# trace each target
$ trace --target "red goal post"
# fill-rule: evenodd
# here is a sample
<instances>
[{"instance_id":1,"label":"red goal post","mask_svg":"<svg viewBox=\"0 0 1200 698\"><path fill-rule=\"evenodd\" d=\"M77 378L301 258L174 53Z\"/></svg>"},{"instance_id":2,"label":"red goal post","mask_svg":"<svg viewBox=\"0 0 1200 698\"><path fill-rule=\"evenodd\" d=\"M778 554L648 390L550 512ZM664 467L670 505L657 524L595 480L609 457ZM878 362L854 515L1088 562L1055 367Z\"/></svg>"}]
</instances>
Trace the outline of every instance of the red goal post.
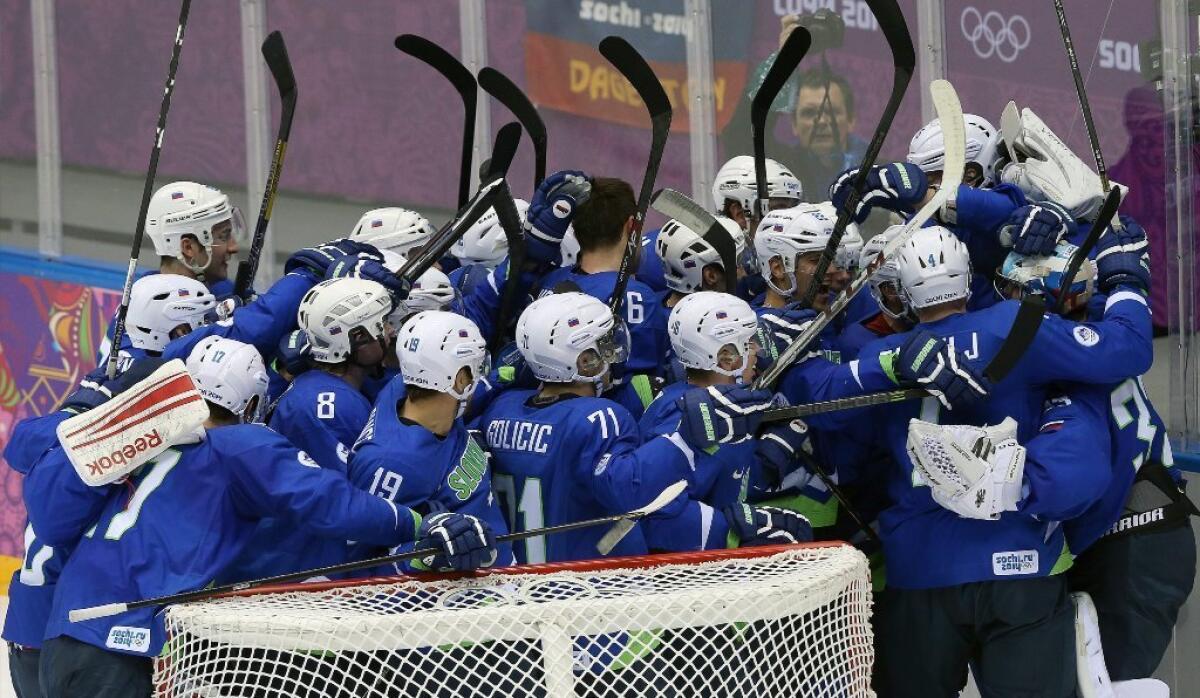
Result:
<instances>
[{"instance_id":1,"label":"red goal post","mask_svg":"<svg viewBox=\"0 0 1200 698\"><path fill-rule=\"evenodd\" d=\"M157 695L166 698L217 696L504 696L868 696L873 655L870 627L870 578L865 556L846 544L818 543L517 566L467 574L391 577L270 587L165 609L168 643L154 670Z\"/></svg>"}]
</instances>

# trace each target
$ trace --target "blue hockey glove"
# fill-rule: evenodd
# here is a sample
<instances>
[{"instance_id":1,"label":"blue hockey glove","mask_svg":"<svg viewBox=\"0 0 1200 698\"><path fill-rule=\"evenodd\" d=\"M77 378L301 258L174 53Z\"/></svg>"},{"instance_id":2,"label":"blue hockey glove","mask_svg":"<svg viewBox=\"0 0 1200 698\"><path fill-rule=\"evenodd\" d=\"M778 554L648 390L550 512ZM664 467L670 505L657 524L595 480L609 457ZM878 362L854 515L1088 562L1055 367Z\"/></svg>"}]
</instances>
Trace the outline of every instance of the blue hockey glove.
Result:
<instances>
[{"instance_id":1,"label":"blue hockey glove","mask_svg":"<svg viewBox=\"0 0 1200 698\"><path fill-rule=\"evenodd\" d=\"M918 329L910 333L895 355L893 364L894 374L901 384L922 388L938 399L948 410L956 407L973 405L989 394L992 385L965 357L951 349L946 341L924 330Z\"/></svg>"},{"instance_id":2,"label":"blue hockey glove","mask_svg":"<svg viewBox=\"0 0 1200 698\"><path fill-rule=\"evenodd\" d=\"M753 506L742 503L727 507L721 511L729 524L729 547L743 547L800 543L813 541L812 527L807 518L798 513L777 507Z\"/></svg>"},{"instance_id":3,"label":"blue hockey glove","mask_svg":"<svg viewBox=\"0 0 1200 698\"><path fill-rule=\"evenodd\" d=\"M154 357L137 359L124 371L111 380L107 378L106 363L99 366L84 377L76 391L67 397L60 409L70 411L77 414L101 405L150 375L166 363L164 359Z\"/></svg>"},{"instance_id":4,"label":"blue hockey glove","mask_svg":"<svg viewBox=\"0 0 1200 698\"><path fill-rule=\"evenodd\" d=\"M567 229L574 217L578 206L589 199L591 188L591 182L583 171L563 170L548 177L540 184L534 194L526 215L525 226L526 254L528 259L544 266L556 264L560 258L559 248Z\"/></svg>"},{"instance_id":5,"label":"blue hockey glove","mask_svg":"<svg viewBox=\"0 0 1200 698\"><path fill-rule=\"evenodd\" d=\"M232 318L236 310L244 306L245 302L241 297L234 295L230 295L218 301L216 305L210 310L206 312L203 318L203 324L215 324Z\"/></svg>"},{"instance_id":6,"label":"blue hockey glove","mask_svg":"<svg viewBox=\"0 0 1200 698\"><path fill-rule=\"evenodd\" d=\"M300 329L296 329L282 337L277 347L277 356L276 365L294 378L312 367L310 356L310 343L306 332Z\"/></svg>"},{"instance_id":7,"label":"blue hockey glove","mask_svg":"<svg viewBox=\"0 0 1200 698\"><path fill-rule=\"evenodd\" d=\"M762 414L773 402L773 392L765 390L753 390L741 385L731 384L692 389L685 393L677 402L683 415L680 426L680 433L687 442L694 447L704 449L720 444L738 443L750 439L756 431L761 422Z\"/></svg>"},{"instance_id":8,"label":"blue hockey glove","mask_svg":"<svg viewBox=\"0 0 1200 698\"><path fill-rule=\"evenodd\" d=\"M447 512L440 512L427 517L422 521L415 548L439 548L442 552L435 556L425 558L420 561L425 568L441 571L467 571L490 566L495 562L497 555L495 536L487 522L470 515Z\"/></svg>"},{"instance_id":9,"label":"blue hockey glove","mask_svg":"<svg viewBox=\"0 0 1200 698\"><path fill-rule=\"evenodd\" d=\"M1109 294L1119 286L1123 285L1136 287L1144 292L1148 292L1151 282L1149 262L1148 244L1145 230L1131 217L1122 214L1120 218L1125 227L1122 231L1116 231L1110 228L1100 239L1097 245L1096 261L1098 274L1098 286L1102 293Z\"/></svg>"},{"instance_id":10,"label":"blue hockey glove","mask_svg":"<svg viewBox=\"0 0 1200 698\"><path fill-rule=\"evenodd\" d=\"M301 249L291 255L285 263L284 272L288 273L300 269L309 269L319 278L326 278L329 267L345 255L365 254L381 262L383 257L374 246L345 238L341 238L313 247Z\"/></svg>"},{"instance_id":11,"label":"blue hockey glove","mask_svg":"<svg viewBox=\"0 0 1200 698\"><path fill-rule=\"evenodd\" d=\"M766 428L757 440L755 451L760 471L762 484L768 489L775 489L781 486L785 478L801 466L797 461L797 455L809 441L808 427L802 419L794 419L788 422L775 423Z\"/></svg>"},{"instance_id":12,"label":"blue hockey glove","mask_svg":"<svg viewBox=\"0 0 1200 698\"><path fill-rule=\"evenodd\" d=\"M1000 230L1002 242L1006 238L1011 241L1014 251L1021 255L1032 256L1045 256L1053 254L1056 246L1069 232L1072 221L1070 213L1051 201L1038 204L1030 204L1014 210Z\"/></svg>"},{"instance_id":13,"label":"blue hockey glove","mask_svg":"<svg viewBox=\"0 0 1200 698\"><path fill-rule=\"evenodd\" d=\"M386 268L383 263L368 253L338 255L328 268L325 279L346 278L358 278L377 282L384 286L389 292L393 300L393 304L408 298L409 286L398 276Z\"/></svg>"},{"instance_id":14,"label":"blue hockey glove","mask_svg":"<svg viewBox=\"0 0 1200 698\"><path fill-rule=\"evenodd\" d=\"M865 181L863 195L854 213L853 220L857 223L863 222L875 206L901 213L912 213L925 197L928 189L928 180L926 174L914 164L904 162L873 166ZM831 201L839 211L850 196L858 169L853 168L843 172L830 187Z\"/></svg>"},{"instance_id":15,"label":"blue hockey glove","mask_svg":"<svg viewBox=\"0 0 1200 698\"><path fill-rule=\"evenodd\" d=\"M759 348L756 353L755 371L760 374L766 371L795 340L818 314L810 309L801 309L797 304L783 309L766 311L759 316L759 326L753 339ZM817 355L815 342L810 350L801 355L793 365L797 365L807 359Z\"/></svg>"}]
</instances>

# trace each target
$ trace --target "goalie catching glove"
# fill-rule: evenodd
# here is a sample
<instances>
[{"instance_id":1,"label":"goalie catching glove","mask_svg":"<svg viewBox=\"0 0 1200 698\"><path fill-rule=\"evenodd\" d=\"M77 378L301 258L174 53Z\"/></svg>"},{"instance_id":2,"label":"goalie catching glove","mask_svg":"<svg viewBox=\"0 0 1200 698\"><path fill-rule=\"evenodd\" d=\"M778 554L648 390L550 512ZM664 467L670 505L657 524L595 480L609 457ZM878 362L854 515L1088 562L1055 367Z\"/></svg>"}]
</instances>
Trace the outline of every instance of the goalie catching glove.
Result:
<instances>
[{"instance_id":1,"label":"goalie catching glove","mask_svg":"<svg viewBox=\"0 0 1200 698\"><path fill-rule=\"evenodd\" d=\"M427 517L422 521L415 547L419 549L426 548L439 548L441 553L421 559L420 566L437 571L468 571L492 566L497 559L496 538L487 522L474 516L448 512L440 512Z\"/></svg>"},{"instance_id":2,"label":"goalie catching glove","mask_svg":"<svg viewBox=\"0 0 1200 698\"><path fill-rule=\"evenodd\" d=\"M807 518L798 513L777 507L753 506L743 503L727 507L721 511L729 524L728 548L801 543L813 540L812 528Z\"/></svg>"},{"instance_id":3,"label":"goalie catching glove","mask_svg":"<svg viewBox=\"0 0 1200 698\"><path fill-rule=\"evenodd\" d=\"M906 447L916 472L930 486L933 499L941 506L965 518L987 520L997 520L1003 512L1016 511L1023 494L1023 477L1026 449L1016 441L1016 422L1010 416L997 426L983 427L967 425L939 425L915 419L911 419Z\"/></svg>"}]
</instances>

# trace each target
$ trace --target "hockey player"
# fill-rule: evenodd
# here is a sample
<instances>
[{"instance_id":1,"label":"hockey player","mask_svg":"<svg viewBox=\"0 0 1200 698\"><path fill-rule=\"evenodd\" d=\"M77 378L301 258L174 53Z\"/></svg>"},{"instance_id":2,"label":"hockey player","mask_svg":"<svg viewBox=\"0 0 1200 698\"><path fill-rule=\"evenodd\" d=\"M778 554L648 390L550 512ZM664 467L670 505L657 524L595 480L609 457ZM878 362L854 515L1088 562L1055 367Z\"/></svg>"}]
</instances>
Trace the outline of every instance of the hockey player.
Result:
<instances>
[{"instance_id":1,"label":"hockey player","mask_svg":"<svg viewBox=\"0 0 1200 698\"><path fill-rule=\"evenodd\" d=\"M719 254L699 233L672 219L665 223L657 237L654 252L661 262L666 285L669 291L662 302L669 311L687 294L699 291L718 291L726 288L726 270ZM734 241L737 259L741 259L745 249L745 234L730 218L719 218ZM732 271L740 278L740 268Z\"/></svg>"},{"instance_id":2,"label":"hockey player","mask_svg":"<svg viewBox=\"0 0 1200 698\"><path fill-rule=\"evenodd\" d=\"M366 211L351 231L349 238L354 241L371 245L379 250L389 250L407 258L415 250L423 246L436 231L425 217L414 211L397 207L388 207Z\"/></svg>"},{"instance_id":3,"label":"hockey player","mask_svg":"<svg viewBox=\"0 0 1200 698\"><path fill-rule=\"evenodd\" d=\"M384 286L365 279L343 278L323 281L307 293L298 310L298 325L308 339L312 368L298 376L274 405L266 424L312 458L322 468L346 476L350 449L366 424L372 403L361 393L365 380L380 373L389 338L386 318L392 310L392 300ZM338 563L348 558L345 541L322 539L285 518L263 518L237 560L220 579L225 583L278 575Z\"/></svg>"},{"instance_id":4,"label":"hockey player","mask_svg":"<svg viewBox=\"0 0 1200 698\"><path fill-rule=\"evenodd\" d=\"M416 513L357 490L342 475L317 467L309 456L263 425L246 424L260 408L267 382L263 362L251 346L214 336L202 342L188 359L188 370L206 398L211 415L194 441L171 448L133 473L128 485L107 485L98 501L87 491L80 506L75 494L86 488L64 456L40 460L26 480L26 498L33 524L51 545L78 542L59 579L40 663L45 694L68 697L150 696L152 659L161 651L165 639L161 616L151 607L75 624L68 620L69 610L110 602L127 601L203 588L240 553L257 520L265 516L289 517L295 524L334 538L365 541L388 546L416 540L443 550L462 568L477 566L495 554L487 525L471 517L449 514L423 521Z\"/></svg>"},{"instance_id":5,"label":"hockey player","mask_svg":"<svg viewBox=\"0 0 1200 698\"><path fill-rule=\"evenodd\" d=\"M830 209L822 204L803 204L795 207L769 212L760 224L754 238L754 245L761 275L767 287L760 304L765 308L781 309L804 297L813 280L812 275L818 260L829 240L835 224L835 217L829 215ZM816 281L820 287L813 300L813 309L819 311L828 306L833 280L843 272L836 264L830 264L824 279Z\"/></svg>"},{"instance_id":6,"label":"hockey player","mask_svg":"<svg viewBox=\"0 0 1200 698\"><path fill-rule=\"evenodd\" d=\"M623 359L624 334L605 304L585 294L569 292L542 297L525 309L518 322L517 343L528 365L542 382L537 390L509 390L495 399L479 420L495 459L494 486L501 498L511 529L518 531L632 510L653 500L667 485L687 477L696 454L677 432L653 438L640 445L638 429L630 414L617 403L596 396L607 379L609 367ZM612 550L614 555L642 554L651 549L690 550L716 547L802 540L807 534L807 525L793 513L740 507L729 517L717 516L710 506L682 497L641 523ZM514 547L518 561L525 563L595 558L602 529L588 529L547 538L530 538ZM727 443L749 438L746 419L715 426ZM770 396L753 394L748 401L734 405L745 414L764 407ZM737 399L728 392L712 389L720 398Z\"/></svg>"},{"instance_id":7,"label":"hockey player","mask_svg":"<svg viewBox=\"0 0 1200 698\"><path fill-rule=\"evenodd\" d=\"M431 510L470 514L488 523L493 533L504 534L508 530L494 496L490 456L481 446L481 435L467 430L460 416L480 379L488 373L489 359L484 339L471 321L457 314L430 310L413 316L400 331L396 343L402 384L384 389L354 449L348 468L350 481L361 489L427 515ZM496 564L507 565L513 560L510 544L498 544Z\"/></svg>"},{"instance_id":8,"label":"hockey player","mask_svg":"<svg viewBox=\"0 0 1200 698\"><path fill-rule=\"evenodd\" d=\"M493 208L481 216L451 248L451 253L457 260L460 265L449 274L450 282L464 296L471 294L477 284L487 282L490 271L496 268L508 256L508 240ZM514 205L523 220L529 208L529 202L521 199L514 199Z\"/></svg>"},{"instance_id":9,"label":"hockey player","mask_svg":"<svg viewBox=\"0 0 1200 698\"><path fill-rule=\"evenodd\" d=\"M869 296L874 304L875 312L856 322L848 321L837 338L837 347L842 356L853 358L857 356L862 347L877 338L910 329L909 312L898 290L898 274L894 259L888 259L868 281ZM889 241L902 230L903 226L892 226L864 243L858 267L865 267L875 259Z\"/></svg>"},{"instance_id":10,"label":"hockey player","mask_svg":"<svg viewBox=\"0 0 1200 698\"><path fill-rule=\"evenodd\" d=\"M1144 298L1115 272L1108 277L1103 269L1100 280L1117 284L1103 321L1079 326L1050 316L1043 321L1024 359L991 392L986 401L958 406L944 418L935 400L889 404L872 409L861 427L884 438L897 465L887 483L893 505L879 517L887 564L887 588L881 602L877 629L880 645L880 676L889 695L954 696L964 683L968 660L974 666L976 679L985 695L1000 688L1070 696L1075 680L1070 661L1073 631L1063 572L1070 564L1060 525L1039 521L990 499L997 520L964 519L938 505L906 452L909 419L981 426L1016 417L1018 442L1034 435L1047 387L1058 381L1102 383L1121 380L1146 370L1151 360L1148 310ZM882 338L861 350L860 363L875 355L888 362L886 351L923 337L922 352L892 355L893 368L910 371L938 341L959 347L971 361L989 361L1011 329L1017 303L1010 301L967 314L970 269L964 245L945 228L931 227L917 231L896 258L902 293L919 321L917 330Z\"/></svg>"},{"instance_id":11,"label":"hockey player","mask_svg":"<svg viewBox=\"0 0 1200 698\"><path fill-rule=\"evenodd\" d=\"M714 211L719 215L732 219L749 234L753 234L752 218L755 210L754 203L758 197L754 158L748 155L739 155L728 160L715 174L712 188ZM802 202L803 198L801 183L789 170L773 159L766 158L767 191L769 200L769 210L794 207Z\"/></svg>"},{"instance_id":12,"label":"hockey player","mask_svg":"<svg viewBox=\"0 0 1200 698\"><path fill-rule=\"evenodd\" d=\"M118 355L118 371L125 371L134 360L150 356L159 356L170 341L186 334L204 324L206 315L214 309L217 303L216 299L204 284L190 277L171 273L146 275L135 281L131 289L129 310L126 319L126 336L128 340ZM106 343L100 349L99 365L104 366L107 361L107 350L112 343Z\"/></svg>"}]
</instances>

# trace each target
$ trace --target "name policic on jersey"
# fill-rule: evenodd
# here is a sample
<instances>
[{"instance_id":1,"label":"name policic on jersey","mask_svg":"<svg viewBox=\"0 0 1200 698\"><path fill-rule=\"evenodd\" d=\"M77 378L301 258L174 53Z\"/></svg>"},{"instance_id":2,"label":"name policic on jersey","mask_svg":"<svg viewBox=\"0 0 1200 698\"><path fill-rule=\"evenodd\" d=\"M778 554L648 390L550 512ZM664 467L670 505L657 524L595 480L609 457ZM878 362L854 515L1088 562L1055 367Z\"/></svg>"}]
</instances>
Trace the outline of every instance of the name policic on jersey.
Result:
<instances>
[{"instance_id":1,"label":"name policic on jersey","mask_svg":"<svg viewBox=\"0 0 1200 698\"><path fill-rule=\"evenodd\" d=\"M517 420L494 420L489 424L487 432L487 440L490 447L494 449L540 453L547 453L550 447L550 441L553 431L553 425Z\"/></svg>"}]
</instances>

